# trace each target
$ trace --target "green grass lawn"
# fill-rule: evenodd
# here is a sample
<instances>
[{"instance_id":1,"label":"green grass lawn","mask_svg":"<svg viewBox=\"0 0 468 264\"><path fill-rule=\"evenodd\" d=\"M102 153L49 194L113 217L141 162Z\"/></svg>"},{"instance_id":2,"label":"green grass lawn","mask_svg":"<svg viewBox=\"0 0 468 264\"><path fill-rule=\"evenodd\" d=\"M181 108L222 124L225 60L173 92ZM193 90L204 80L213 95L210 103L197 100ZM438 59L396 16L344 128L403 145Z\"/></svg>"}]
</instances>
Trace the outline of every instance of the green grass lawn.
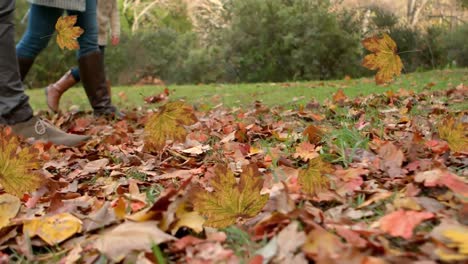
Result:
<instances>
[{"instance_id":1,"label":"green grass lawn","mask_svg":"<svg viewBox=\"0 0 468 264\"><path fill-rule=\"evenodd\" d=\"M375 85L373 78L366 78L347 80L276 83L236 84L185 85L171 85L167 87L171 90L170 99L184 99L193 104L211 106L221 104L230 107L250 105L257 100L269 105L278 105L287 106L295 104L304 104L314 98L321 102L336 92L339 88L343 88L346 95L352 97L374 93L380 93L390 90L396 91L401 88L418 92L427 89L436 90L453 88L459 84L468 82L468 69L438 70L404 75L388 86L379 86ZM165 87L159 86L118 86L112 88L113 100L116 105L124 109L129 109L145 105L143 98L161 93ZM61 99L61 109L66 110L73 106L83 110L90 109L84 90L79 86L70 89ZM46 110L44 89L34 89L26 91L30 97L31 103L35 110ZM466 102L452 107L464 109L468 107Z\"/></svg>"}]
</instances>

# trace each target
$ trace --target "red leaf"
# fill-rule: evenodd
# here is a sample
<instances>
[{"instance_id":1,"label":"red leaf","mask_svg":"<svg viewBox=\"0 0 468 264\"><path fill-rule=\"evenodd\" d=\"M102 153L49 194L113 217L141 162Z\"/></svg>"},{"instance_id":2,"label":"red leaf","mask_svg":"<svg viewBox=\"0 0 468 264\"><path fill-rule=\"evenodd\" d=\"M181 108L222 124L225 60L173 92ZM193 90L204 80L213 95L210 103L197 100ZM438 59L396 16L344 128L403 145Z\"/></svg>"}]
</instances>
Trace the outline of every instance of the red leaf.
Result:
<instances>
[{"instance_id":1,"label":"red leaf","mask_svg":"<svg viewBox=\"0 0 468 264\"><path fill-rule=\"evenodd\" d=\"M435 214L428 212L423 212L411 211L399 210L386 215L380 219L380 229L385 232L393 236L398 236L402 237L406 239L410 239L413 234L413 229L418 225L425 220L429 219L434 218Z\"/></svg>"}]
</instances>

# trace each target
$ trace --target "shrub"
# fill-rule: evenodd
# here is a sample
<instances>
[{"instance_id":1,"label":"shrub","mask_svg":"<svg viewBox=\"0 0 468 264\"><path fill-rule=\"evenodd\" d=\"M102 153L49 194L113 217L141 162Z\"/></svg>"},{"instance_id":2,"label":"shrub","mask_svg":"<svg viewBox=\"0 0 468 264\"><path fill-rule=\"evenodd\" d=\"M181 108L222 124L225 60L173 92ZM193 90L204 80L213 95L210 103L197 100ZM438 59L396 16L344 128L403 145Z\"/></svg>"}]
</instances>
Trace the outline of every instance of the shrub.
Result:
<instances>
[{"instance_id":1,"label":"shrub","mask_svg":"<svg viewBox=\"0 0 468 264\"><path fill-rule=\"evenodd\" d=\"M453 32L449 33L446 39L446 43L448 55L449 62L455 62L457 66L462 67L468 67L468 44L466 38L468 35L468 24L463 25L458 27Z\"/></svg>"}]
</instances>

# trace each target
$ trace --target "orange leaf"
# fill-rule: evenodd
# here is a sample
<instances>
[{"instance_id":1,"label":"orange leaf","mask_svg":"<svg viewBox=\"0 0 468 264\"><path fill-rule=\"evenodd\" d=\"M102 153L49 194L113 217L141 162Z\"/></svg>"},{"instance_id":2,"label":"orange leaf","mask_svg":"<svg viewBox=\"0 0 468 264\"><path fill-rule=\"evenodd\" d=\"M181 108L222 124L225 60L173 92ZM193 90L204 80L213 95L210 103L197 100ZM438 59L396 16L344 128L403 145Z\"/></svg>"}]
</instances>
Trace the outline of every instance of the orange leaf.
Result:
<instances>
[{"instance_id":1,"label":"orange leaf","mask_svg":"<svg viewBox=\"0 0 468 264\"><path fill-rule=\"evenodd\" d=\"M375 77L376 84L381 84L389 82L393 79L394 76L400 76L403 65L400 58L397 54L397 48L396 44L389 35L384 33L381 39L376 36L371 37L363 40L362 43L365 48L373 53L366 56L363 61L363 66L372 70L378 70L378 71Z\"/></svg>"},{"instance_id":2,"label":"orange leaf","mask_svg":"<svg viewBox=\"0 0 468 264\"><path fill-rule=\"evenodd\" d=\"M313 125L310 125L303 131L303 135L307 137L308 141L313 144L319 144L322 139L323 134L324 136L324 132L318 127Z\"/></svg>"},{"instance_id":3,"label":"orange leaf","mask_svg":"<svg viewBox=\"0 0 468 264\"><path fill-rule=\"evenodd\" d=\"M425 220L433 218L435 215L429 212L423 212L411 211L399 210L386 215L380 219L380 229L385 232L393 236L398 236L402 237L406 239L410 239L413 234L413 229L418 225Z\"/></svg>"},{"instance_id":4,"label":"orange leaf","mask_svg":"<svg viewBox=\"0 0 468 264\"><path fill-rule=\"evenodd\" d=\"M338 104L342 104L348 99L343 90L343 89L340 88L333 96L332 99L333 102Z\"/></svg>"},{"instance_id":5,"label":"orange leaf","mask_svg":"<svg viewBox=\"0 0 468 264\"><path fill-rule=\"evenodd\" d=\"M66 48L70 50L76 50L80 48L77 39L79 37L83 34L84 30L82 28L74 26L77 20L77 15L71 16L63 16L59 17L55 26L57 33L57 37L56 39L57 43L62 50Z\"/></svg>"}]
</instances>

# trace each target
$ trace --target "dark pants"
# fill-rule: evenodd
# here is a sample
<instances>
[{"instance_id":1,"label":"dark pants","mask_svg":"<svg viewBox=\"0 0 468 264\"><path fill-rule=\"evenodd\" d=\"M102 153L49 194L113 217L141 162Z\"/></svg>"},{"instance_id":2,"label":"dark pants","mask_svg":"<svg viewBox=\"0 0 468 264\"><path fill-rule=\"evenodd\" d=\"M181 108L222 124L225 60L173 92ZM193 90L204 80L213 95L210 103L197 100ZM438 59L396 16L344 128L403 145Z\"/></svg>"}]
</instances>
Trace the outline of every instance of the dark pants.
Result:
<instances>
[{"instance_id":1,"label":"dark pants","mask_svg":"<svg viewBox=\"0 0 468 264\"><path fill-rule=\"evenodd\" d=\"M10 125L25 121L31 118L33 114L33 112L29 104L29 98L24 92L24 88L21 81L16 57L14 37L14 18L15 0L2 0L0 3L0 124L8 124Z\"/></svg>"}]
</instances>

